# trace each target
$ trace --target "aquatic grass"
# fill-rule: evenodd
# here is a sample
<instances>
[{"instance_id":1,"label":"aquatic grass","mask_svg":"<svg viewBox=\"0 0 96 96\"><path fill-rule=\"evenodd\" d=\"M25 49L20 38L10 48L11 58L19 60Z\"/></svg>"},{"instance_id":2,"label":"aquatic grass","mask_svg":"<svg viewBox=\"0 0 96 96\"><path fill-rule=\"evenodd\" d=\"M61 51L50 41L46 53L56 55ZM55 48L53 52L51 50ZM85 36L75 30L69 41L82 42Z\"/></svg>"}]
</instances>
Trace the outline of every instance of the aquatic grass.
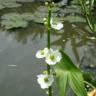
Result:
<instances>
[{"instance_id":1,"label":"aquatic grass","mask_svg":"<svg viewBox=\"0 0 96 96\"><path fill-rule=\"evenodd\" d=\"M88 2L88 8L86 5L86 1L78 0L80 3L82 10L83 13L85 17L87 23L89 27L93 34L93 32L96 32L96 25L94 21L94 18L92 13L92 9L94 6L94 4L95 0L87 0Z\"/></svg>"}]
</instances>

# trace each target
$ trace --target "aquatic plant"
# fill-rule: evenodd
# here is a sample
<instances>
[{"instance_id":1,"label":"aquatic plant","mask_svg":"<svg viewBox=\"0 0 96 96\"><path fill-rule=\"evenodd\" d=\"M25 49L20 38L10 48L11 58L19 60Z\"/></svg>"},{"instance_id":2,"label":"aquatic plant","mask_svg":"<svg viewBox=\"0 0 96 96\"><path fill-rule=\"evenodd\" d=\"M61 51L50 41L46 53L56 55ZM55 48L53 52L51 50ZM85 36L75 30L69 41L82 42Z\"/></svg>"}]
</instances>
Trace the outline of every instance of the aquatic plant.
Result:
<instances>
[{"instance_id":1,"label":"aquatic plant","mask_svg":"<svg viewBox=\"0 0 96 96\"><path fill-rule=\"evenodd\" d=\"M44 48L44 50L41 50L37 51L36 57L39 58L45 58L45 62L49 65L55 65L58 61L59 63L62 57L60 52L58 51L60 50L55 50L55 51L52 49Z\"/></svg>"},{"instance_id":2,"label":"aquatic plant","mask_svg":"<svg viewBox=\"0 0 96 96\"><path fill-rule=\"evenodd\" d=\"M78 0L81 6L82 11L84 16L87 23L87 24L92 32L96 32L96 20L94 19L96 19L92 12L92 11L94 8L95 4L95 0L85 0L81 1L83 0Z\"/></svg>"},{"instance_id":3,"label":"aquatic plant","mask_svg":"<svg viewBox=\"0 0 96 96\"><path fill-rule=\"evenodd\" d=\"M52 28L56 30L61 30L63 28L63 24L60 22L54 23L52 19L51 18L51 22L50 23Z\"/></svg>"},{"instance_id":4,"label":"aquatic plant","mask_svg":"<svg viewBox=\"0 0 96 96\"><path fill-rule=\"evenodd\" d=\"M25 21L30 21L34 19L34 15L31 13L25 12L27 13L22 13L21 15L22 19L27 20Z\"/></svg>"},{"instance_id":5,"label":"aquatic plant","mask_svg":"<svg viewBox=\"0 0 96 96\"><path fill-rule=\"evenodd\" d=\"M10 29L14 28L23 27L21 28L27 27L28 23L28 21L34 20L33 19L33 15L30 13L23 13L21 14L17 13L7 13L9 14L5 14L2 16L1 17L2 22L1 20L1 26L5 28L6 29Z\"/></svg>"},{"instance_id":6,"label":"aquatic plant","mask_svg":"<svg viewBox=\"0 0 96 96\"><path fill-rule=\"evenodd\" d=\"M28 24L29 23L23 20L13 19L15 20L3 20L1 23L1 27L4 27L6 29L10 29L14 28L23 27L21 28L27 27Z\"/></svg>"},{"instance_id":7,"label":"aquatic plant","mask_svg":"<svg viewBox=\"0 0 96 96\"><path fill-rule=\"evenodd\" d=\"M36 11L34 13L34 22L39 23L43 23L43 18L47 18L47 12L48 14L47 6L42 6L38 7ZM61 9L56 6L55 5L52 9L52 13L54 13L52 15L54 19L54 21L59 21L64 20L62 18L58 18L57 16L57 12Z\"/></svg>"},{"instance_id":8,"label":"aquatic plant","mask_svg":"<svg viewBox=\"0 0 96 96\"><path fill-rule=\"evenodd\" d=\"M66 20L72 23L73 25L74 23L78 26L79 24L79 28L81 23L85 25L85 26L82 27L85 29L86 31L86 29L92 34L95 36L96 36L96 16L95 12L96 14L95 9L95 4L96 6L95 2L96 2L95 0L64 0L70 2L70 4L67 4L70 6L64 5L64 7L60 6L62 7L58 15L61 17L64 17L64 20Z\"/></svg>"},{"instance_id":9,"label":"aquatic plant","mask_svg":"<svg viewBox=\"0 0 96 96\"><path fill-rule=\"evenodd\" d=\"M45 48L41 50L37 51L36 56L36 57L40 59L40 58L44 58L45 61L47 65L47 70L42 73L43 74L39 75L39 78L37 75L37 80L40 85L42 89L47 89L48 95L48 96L52 96L52 84L55 78L57 82L57 84L59 96L66 96L66 91L68 87L72 87L71 88L76 95L77 96L87 96L87 91L85 89L85 84L86 84L90 86L94 89L95 89L95 88L92 84L88 82L83 78L83 74L80 69L76 66L65 52L61 49L54 51L51 47L51 43L50 36L52 32L52 30L50 29L54 28L54 30L60 29L58 30L60 30L64 27L63 24L59 22L60 26L59 25L57 29L57 27L58 23L57 22L53 28L52 23L55 20L51 21L52 19L52 8L54 4L54 2L49 1L51 2L46 2L46 4L48 7L48 17L44 19L44 25L46 26L47 32L47 48ZM49 78L50 74L52 77L53 78Z\"/></svg>"},{"instance_id":10,"label":"aquatic plant","mask_svg":"<svg viewBox=\"0 0 96 96\"><path fill-rule=\"evenodd\" d=\"M50 87L54 81L53 75L41 74L39 75L37 75L37 81L40 85L42 89L45 89Z\"/></svg>"},{"instance_id":11,"label":"aquatic plant","mask_svg":"<svg viewBox=\"0 0 96 96\"><path fill-rule=\"evenodd\" d=\"M8 20L19 19L23 19L19 16L21 16L21 14L14 12L12 13L8 13L1 16L1 20Z\"/></svg>"},{"instance_id":12,"label":"aquatic plant","mask_svg":"<svg viewBox=\"0 0 96 96\"><path fill-rule=\"evenodd\" d=\"M0 9L9 8L13 8L22 6L23 5L15 2L0 2Z\"/></svg>"},{"instance_id":13,"label":"aquatic plant","mask_svg":"<svg viewBox=\"0 0 96 96\"><path fill-rule=\"evenodd\" d=\"M0 10L4 8L6 8L2 5L0 5Z\"/></svg>"}]
</instances>

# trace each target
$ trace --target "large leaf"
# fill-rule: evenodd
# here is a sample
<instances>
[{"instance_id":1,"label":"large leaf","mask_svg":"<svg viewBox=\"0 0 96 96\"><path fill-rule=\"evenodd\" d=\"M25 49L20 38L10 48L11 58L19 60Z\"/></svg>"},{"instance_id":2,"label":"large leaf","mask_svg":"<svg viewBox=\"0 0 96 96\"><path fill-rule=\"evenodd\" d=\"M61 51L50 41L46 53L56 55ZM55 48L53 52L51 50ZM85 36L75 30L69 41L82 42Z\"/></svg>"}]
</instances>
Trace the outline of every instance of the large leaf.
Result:
<instances>
[{"instance_id":1,"label":"large leaf","mask_svg":"<svg viewBox=\"0 0 96 96\"><path fill-rule=\"evenodd\" d=\"M3 16L1 16L2 21L1 22L1 26L5 28L6 29L19 28L24 28L28 26L28 22L33 20L34 17L33 14L28 12L29 13L22 13L22 14L15 12L11 13L4 14Z\"/></svg>"},{"instance_id":2,"label":"large leaf","mask_svg":"<svg viewBox=\"0 0 96 96\"><path fill-rule=\"evenodd\" d=\"M73 63L69 57L62 51L60 51L62 55L62 61L61 59L60 63L56 64L54 67L55 73L56 71L57 80L59 95L60 96L66 96L66 89L67 85L70 85L71 88L77 96L87 96L84 85L82 73L80 71Z\"/></svg>"},{"instance_id":3,"label":"large leaf","mask_svg":"<svg viewBox=\"0 0 96 96\"><path fill-rule=\"evenodd\" d=\"M70 87L73 89L74 93L78 96L87 96L85 90L83 81L82 74L79 72L72 72L68 75L69 83Z\"/></svg>"},{"instance_id":4,"label":"large leaf","mask_svg":"<svg viewBox=\"0 0 96 96\"><path fill-rule=\"evenodd\" d=\"M65 92L66 94L66 90L68 78L68 74L67 76L68 73L67 72L61 73L64 71L60 72L60 70L58 70L56 71L60 74L57 74L57 83L59 92L59 96L66 96Z\"/></svg>"}]
</instances>

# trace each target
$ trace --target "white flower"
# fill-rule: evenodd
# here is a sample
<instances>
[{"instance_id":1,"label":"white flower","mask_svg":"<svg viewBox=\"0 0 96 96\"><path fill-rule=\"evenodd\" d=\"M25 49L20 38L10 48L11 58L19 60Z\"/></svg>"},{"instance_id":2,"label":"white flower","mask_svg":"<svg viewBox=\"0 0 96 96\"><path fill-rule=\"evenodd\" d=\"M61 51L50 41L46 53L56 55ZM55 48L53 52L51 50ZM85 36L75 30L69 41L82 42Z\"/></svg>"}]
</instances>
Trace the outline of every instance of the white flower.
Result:
<instances>
[{"instance_id":1,"label":"white flower","mask_svg":"<svg viewBox=\"0 0 96 96\"><path fill-rule=\"evenodd\" d=\"M44 89L49 88L52 84L54 80L53 75L41 74L39 75L37 75L37 81L40 85L42 89Z\"/></svg>"},{"instance_id":2,"label":"white flower","mask_svg":"<svg viewBox=\"0 0 96 96\"><path fill-rule=\"evenodd\" d=\"M38 58L43 58L47 56L47 54L48 54L52 51L54 50L51 49L45 48L42 50L37 51L36 56Z\"/></svg>"},{"instance_id":3,"label":"white flower","mask_svg":"<svg viewBox=\"0 0 96 96\"><path fill-rule=\"evenodd\" d=\"M38 58L44 58L48 52L48 50L49 49L45 48L42 50L37 51L36 56Z\"/></svg>"},{"instance_id":4,"label":"white flower","mask_svg":"<svg viewBox=\"0 0 96 96\"><path fill-rule=\"evenodd\" d=\"M57 50L55 51L53 51L48 54L45 60L48 65L55 65L58 61L59 63L62 57L61 53Z\"/></svg>"},{"instance_id":5,"label":"white flower","mask_svg":"<svg viewBox=\"0 0 96 96\"><path fill-rule=\"evenodd\" d=\"M51 26L53 29L60 30L63 28L63 24L61 22L53 23L53 22L52 18L50 22L51 24Z\"/></svg>"},{"instance_id":6,"label":"white flower","mask_svg":"<svg viewBox=\"0 0 96 96\"><path fill-rule=\"evenodd\" d=\"M57 23L59 24L54 25L56 24L51 24L51 26L53 29L60 30L63 28L63 24L61 23Z\"/></svg>"},{"instance_id":7,"label":"white flower","mask_svg":"<svg viewBox=\"0 0 96 96\"><path fill-rule=\"evenodd\" d=\"M55 65L58 61L59 63L62 57L61 53L57 50L54 51L53 49L43 48L45 49L37 51L36 56L38 58L45 58L45 62L49 65Z\"/></svg>"},{"instance_id":8,"label":"white flower","mask_svg":"<svg viewBox=\"0 0 96 96\"><path fill-rule=\"evenodd\" d=\"M88 37L93 40L96 39L95 37Z\"/></svg>"}]
</instances>

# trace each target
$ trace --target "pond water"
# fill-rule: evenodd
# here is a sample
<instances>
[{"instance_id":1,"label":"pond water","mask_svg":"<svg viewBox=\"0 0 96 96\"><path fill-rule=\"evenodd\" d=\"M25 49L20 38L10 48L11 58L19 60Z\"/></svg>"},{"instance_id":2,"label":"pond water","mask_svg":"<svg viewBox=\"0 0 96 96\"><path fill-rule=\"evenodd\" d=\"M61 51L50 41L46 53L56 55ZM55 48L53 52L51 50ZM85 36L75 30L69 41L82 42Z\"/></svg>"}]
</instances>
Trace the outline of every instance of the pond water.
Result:
<instances>
[{"instance_id":1,"label":"pond water","mask_svg":"<svg viewBox=\"0 0 96 96\"><path fill-rule=\"evenodd\" d=\"M46 45L46 30L42 24L38 24L32 21L31 21L28 27L24 28L19 28L11 30L5 30L4 28L0 27L0 95L5 96L34 96L32 95L39 96L46 96L44 91L41 89L37 83L36 78L36 76L42 72L42 69L46 69L46 65L44 61L41 61L35 58L35 54L37 51L38 50L44 48ZM96 74L95 75L96 61L96 40L91 38L90 35L84 28L85 25L82 23L75 23L73 24L71 23L67 20L65 20L64 23L64 29L63 29L60 31L56 31L55 33L54 29L51 36L51 40L52 48L56 49L57 48L61 48L69 55L72 60L76 65L80 65L80 66L84 72L84 69L86 72L90 70L91 72L92 70L94 77ZM0 16L1 16L6 13L15 12L35 12L36 8L37 8L42 4L35 2L37 3L32 2L34 3L25 3L19 8L13 8L11 9L7 8L0 10ZM56 96L55 92L54 95L55 96Z\"/></svg>"}]
</instances>

